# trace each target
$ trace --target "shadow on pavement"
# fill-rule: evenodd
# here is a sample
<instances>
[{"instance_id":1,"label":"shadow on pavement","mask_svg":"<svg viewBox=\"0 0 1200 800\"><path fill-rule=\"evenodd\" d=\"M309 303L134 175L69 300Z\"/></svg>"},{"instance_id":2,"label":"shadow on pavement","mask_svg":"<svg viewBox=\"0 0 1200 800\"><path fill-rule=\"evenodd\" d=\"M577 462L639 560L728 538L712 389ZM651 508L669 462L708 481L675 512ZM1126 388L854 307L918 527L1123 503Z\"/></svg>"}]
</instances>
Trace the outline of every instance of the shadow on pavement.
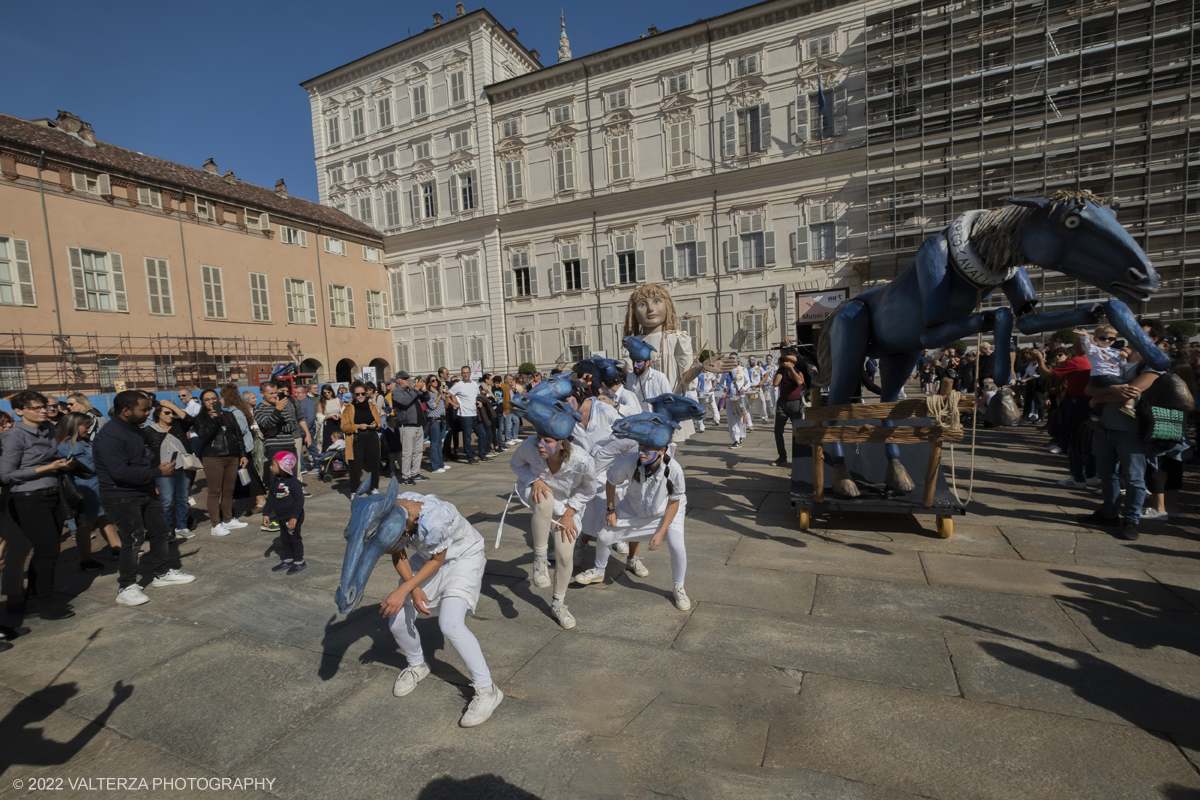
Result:
<instances>
[{"instance_id":1,"label":"shadow on pavement","mask_svg":"<svg viewBox=\"0 0 1200 800\"><path fill-rule=\"evenodd\" d=\"M493 774L488 774L460 780L448 777L436 778L425 786L417 796L418 800L540 800L538 796L524 790Z\"/></svg>"},{"instance_id":2,"label":"shadow on pavement","mask_svg":"<svg viewBox=\"0 0 1200 800\"><path fill-rule=\"evenodd\" d=\"M66 764L77 754L100 732L115 709L132 695L134 687L119 681L113 685L113 696L108 705L94 720L88 723L69 741L59 742L45 738L44 729L39 725L79 692L79 686L73 682L48 686L20 700L0 721L0 740L6 743L0 750L0 775L14 765L50 766Z\"/></svg>"}]
</instances>

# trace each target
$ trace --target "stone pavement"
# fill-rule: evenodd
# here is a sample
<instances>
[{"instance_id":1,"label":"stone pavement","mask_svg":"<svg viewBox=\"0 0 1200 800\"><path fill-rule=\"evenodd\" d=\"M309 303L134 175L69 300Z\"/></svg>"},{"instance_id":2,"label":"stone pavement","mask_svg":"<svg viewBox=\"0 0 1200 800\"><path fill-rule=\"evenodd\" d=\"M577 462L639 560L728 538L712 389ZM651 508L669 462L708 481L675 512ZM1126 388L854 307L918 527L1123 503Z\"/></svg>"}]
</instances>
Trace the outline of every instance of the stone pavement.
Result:
<instances>
[{"instance_id":1,"label":"stone pavement","mask_svg":"<svg viewBox=\"0 0 1200 800\"><path fill-rule=\"evenodd\" d=\"M819 515L812 531L800 534L789 502L787 470L775 467L770 432L758 427L742 449L732 450L723 426L700 435L679 451L688 477L688 589L694 608L680 613L671 602L667 548L645 555L651 576L640 581L611 562L609 583L569 591L578 628L564 632L549 615L549 590L532 589L527 510L514 511L499 549L490 547L513 478L504 461L475 467L459 464L420 488L455 502L488 540L489 565L478 615L469 622L507 699L487 724L468 731L456 725L471 693L464 667L430 619L419 623L434 675L403 700L389 691L402 661L376 605L397 583L386 562L376 568L364 606L344 619L334 609L348 501L322 485L308 504L305 538L311 568L293 579L272 572L272 537L253 527L216 540L203 529L182 551L185 568L200 577L189 586L147 590L152 602L132 609L115 606L115 571L80 574L73 545L67 544L60 577L79 614L62 622L26 621L33 632L0 657L0 796L26 796L13 782L63 778L61 797L94 796L67 783L86 778L259 778L274 783L245 795L287 798L643 798L999 798L1200 798L1200 532L1193 523L1144 523L1142 539L1132 544L1070 521L1098 504L1095 494L1058 489L1065 461L1044 452L1045 439L1030 429L979 432L974 500L948 541L933 536L933 517ZM964 493L968 458L961 446L955 457Z\"/></svg>"}]
</instances>

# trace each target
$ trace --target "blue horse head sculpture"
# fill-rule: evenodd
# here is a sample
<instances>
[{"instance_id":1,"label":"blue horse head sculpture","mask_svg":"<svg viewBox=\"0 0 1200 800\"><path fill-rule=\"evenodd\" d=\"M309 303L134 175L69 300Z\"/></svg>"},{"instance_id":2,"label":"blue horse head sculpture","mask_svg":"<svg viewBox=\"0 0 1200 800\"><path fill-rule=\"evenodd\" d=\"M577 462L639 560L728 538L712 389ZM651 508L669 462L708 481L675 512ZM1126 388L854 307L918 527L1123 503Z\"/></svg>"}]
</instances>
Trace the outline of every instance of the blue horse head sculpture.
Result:
<instances>
[{"instance_id":1,"label":"blue horse head sculpture","mask_svg":"<svg viewBox=\"0 0 1200 800\"><path fill-rule=\"evenodd\" d=\"M613 435L618 438L632 439L644 447L660 448L667 447L672 440L674 433L681 429L677 423L665 416L652 412L646 412L617 420L612 427Z\"/></svg>"},{"instance_id":2,"label":"blue horse head sculpture","mask_svg":"<svg viewBox=\"0 0 1200 800\"><path fill-rule=\"evenodd\" d=\"M552 376L547 380L543 381L533 388L525 392L525 396L547 396L554 400L562 400L570 396L572 392L571 373L563 372Z\"/></svg>"},{"instance_id":3,"label":"blue horse head sculpture","mask_svg":"<svg viewBox=\"0 0 1200 800\"><path fill-rule=\"evenodd\" d=\"M651 407L652 411L674 421L703 419L705 412L705 407L697 401L682 395L670 393L665 393L647 400Z\"/></svg>"},{"instance_id":4,"label":"blue horse head sculpture","mask_svg":"<svg viewBox=\"0 0 1200 800\"><path fill-rule=\"evenodd\" d=\"M370 494L370 476L366 476L351 501L351 516L344 533L347 542L339 586L335 593L335 601L341 613L348 614L360 604L368 580L379 558L394 547L403 534L407 521L407 513L396 502L400 492L398 479L393 479L385 492L375 495Z\"/></svg>"},{"instance_id":5,"label":"blue horse head sculpture","mask_svg":"<svg viewBox=\"0 0 1200 800\"><path fill-rule=\"evenodd\" d=\"M621 362L614 359L592 357L579 362L577 368L581 374L591 374L594 380L600 383L613 380L621 374L619 369Z\"/></svg>"},{"instance_id":6,"label":"blue horse head sculpture","mask_svg":"<svg viewBox=\"0 0 1200 800\"><path fill-rule=\"evenodd\" d=\"M548 436L557 439L568 439L582 418L578 412L571 408L562 400L554 400L550 395L531 395L528 394L512 398L514 412L532 425L540 436Z\"/></svg>"},{"instance_id":7,"label":"blue horse head sculpture","mask_svg":"<svg viewBox=\"0 0 1200 800\"><path fill-rule=\"evenodd\" d=\"M656 348L643 340L633 336L626 336L623 340L623 345L628 352L632 361L648 361L652 358L652 353L657 352Z\"/></svg>"}]
</instances>

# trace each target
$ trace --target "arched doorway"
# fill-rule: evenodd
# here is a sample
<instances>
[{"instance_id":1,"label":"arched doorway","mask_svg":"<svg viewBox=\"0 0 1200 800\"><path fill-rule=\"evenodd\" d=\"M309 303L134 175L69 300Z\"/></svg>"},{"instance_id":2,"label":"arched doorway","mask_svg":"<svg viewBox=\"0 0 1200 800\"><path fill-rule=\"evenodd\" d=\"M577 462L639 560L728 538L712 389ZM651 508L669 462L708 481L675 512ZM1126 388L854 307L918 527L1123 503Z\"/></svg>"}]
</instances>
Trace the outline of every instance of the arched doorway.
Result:
<instances>
[{"instance_id":1,"label":"arched doorway","mask_svg":"<svg viewBox=\"0 0 1200 800\"><path fill-rule=\"evenodd\" d=\"M381 382L392 377L388 363L385 359L377 358L370 361L369 366L375 369L376 381Z\"/></svg>"},{"instance_id":2,"label":"arched doorway","mask_svg":"<svg viewBox=\"0 0 1200 800\"><path fill-rule=\"evenodd\" d=\"M303 374L309 374L313 375L312 381L319 384L327 377L322 374L322 364L318 360L311 358L306 358L301 362L299 371Z\"/></svg>"},{"instance_id":3,"label":"arched doorway","mask_svg":"<svg viewBox=\"0 0 1200 800\"><path fill-rule=\"evenodd\" d=\"M348 383L353 380L353 374L357 367L356 363L351 359L346 358L339 361L336 366L336 380L340 383Z\"/></svg>"}]
</instances>

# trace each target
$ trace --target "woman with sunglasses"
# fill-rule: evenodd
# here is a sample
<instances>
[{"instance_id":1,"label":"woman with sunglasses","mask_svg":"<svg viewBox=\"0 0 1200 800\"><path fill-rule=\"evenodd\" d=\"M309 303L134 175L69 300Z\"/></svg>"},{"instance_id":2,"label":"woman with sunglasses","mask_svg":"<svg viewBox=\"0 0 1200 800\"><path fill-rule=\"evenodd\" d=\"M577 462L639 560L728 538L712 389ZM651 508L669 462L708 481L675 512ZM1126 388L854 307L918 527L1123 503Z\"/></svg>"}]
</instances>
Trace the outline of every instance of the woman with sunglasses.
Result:
<instances>
[{"instance_id":1,"label":"woman with sunglasses","mask_svg":"<svg viewBox=\"0 0 1200 800\"><path fill-rule=\"evenodd\" d=\"M29 569L29 589L38 596L41 615L44 619L57 620L75 616L70 606L55 604L54 582L55 570L60 550L59 535L64 521L58 516L58 474L72 467L73 460L58 457L54 438L46 420L47 398L40 393L26 390L17 393L10 398L11 406L21 421L0 436L0 482L10 485L9 510L15 524L19 526L33 546L34 553Z\"/></svg>"},{"instance_id":2,"label":"woman with sunglasses","mask_svg":"<svg viewBox=\"0 0 1200 800\"><path fill-rule=\"evenodd\" d=\"M350 464L350 486L355 488L359 485L364 470L370 474L370 490L377 494L380 468L380 444L379 435L381 427L378 409L367 397L367 391L362 381L354 381L351 386L352 404L341 413L341 427L346 439L346 456Z\"/></svg>"},{"instance_id":3,"label":"woman with sunglasses","mask_svg":"<svg viewBox=\"0 0 1200 800\"><path fill-rule=\"evenodd\" d=\"M101 412L93 407L86 395L79 393L73 393L67 396L66 402L68 412L81 413L87 414L91 417L92 425L88 433L88 441L93 441L96 435L107 421Z\"/></svg>"},{"instance_id":4,"label":"woman with sunglasses","mask_svg":"<svg viewBox=\"0 0 1200 800\"><path fill-rule=\"evenodd\" d=\"M446 431L446 393L440 377L430 374L424 384L426 388L424 395L426 406L426 415L429 421L429 448L431 473L444 473L451 468L444 463L443 441Z\"/></svg>"},{"instance_id":5,"label":"woman with sunglasses","mask_svg":"<svg viewBox=\"0 0 1200 800\"><path fill-rule=\"evenodd\" d=\"M343 408L342 402L336 395L331 385L326 384L321 387L317 413L318 439L321 443L321 452L328 452L332 443L332 435L335 430L340 430L340 419Z\"/></svg>"},{"instance_id":6,"label":"woman with sunglasses","mask_svg":"<svg viewBox=\"0 0 1200 800\"><path fill-rule=\"evenodd\" d=\"M226 536L234 529L248 527L232 515L235 483L238 469L246 466L248 460L239 426L233 415L222 408L219 396L215 389L205 389L201 396L202 409L193 422L198 441L202 444L201 452L207 484L207 508L213 536Z\"/></svg>"},{"instance_id":7,"label":"woman with sunglasses","mask_svg":"<svg viewBox=\"0 0 1200 800\"><path fill-rule=\"evenodd\" d=\"M168 541L190 538L194 535L189 528L188 520L190 480L183 466L183 454L191 454L188 431L192 428L195 418L188 416L182 408L168 400L159 400L153 410L151 420L141 428L141 434L148 447L159 457L157 463L176 462L176 469L170 476L158 476L155 481L167 526L173 532L168 537Z\"/></svg>"}]
</instances>

